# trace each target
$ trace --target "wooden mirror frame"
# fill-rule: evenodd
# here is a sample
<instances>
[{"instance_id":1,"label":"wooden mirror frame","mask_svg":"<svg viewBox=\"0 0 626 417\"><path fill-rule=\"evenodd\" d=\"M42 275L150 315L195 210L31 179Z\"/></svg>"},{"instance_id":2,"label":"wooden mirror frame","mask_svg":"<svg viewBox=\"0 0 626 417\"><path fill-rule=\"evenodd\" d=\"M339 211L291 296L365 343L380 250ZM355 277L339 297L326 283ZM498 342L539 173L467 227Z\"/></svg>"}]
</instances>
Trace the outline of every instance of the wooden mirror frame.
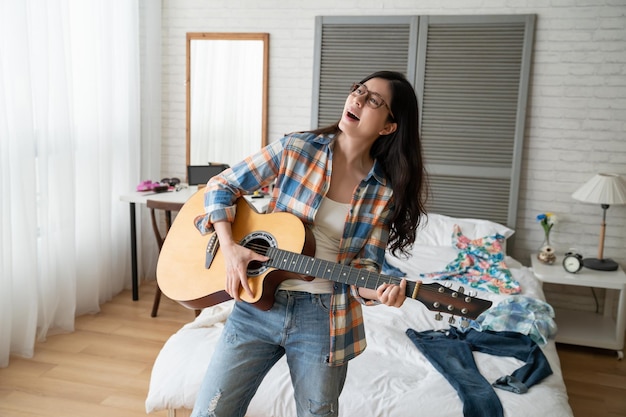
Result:
<instances>
[{"instance_id":1,"label":"wooden mirror frame","mask_svg":"<svg viewBox=\"0 0 626 417\"><path fill-rule=\"evenodd\" d=\"M257 40L263 42L263 58L262 69L263 73L262 92L261 140L260 147L267 145L267 124L268 102L268 79L269 57L269 33L215 33L191 32L186 34L186 165L190 166L191 156L190 154L191 150L191 41L196 40ZM215 161L219 163L224 161Z\"/></svg>"}]
</instances>

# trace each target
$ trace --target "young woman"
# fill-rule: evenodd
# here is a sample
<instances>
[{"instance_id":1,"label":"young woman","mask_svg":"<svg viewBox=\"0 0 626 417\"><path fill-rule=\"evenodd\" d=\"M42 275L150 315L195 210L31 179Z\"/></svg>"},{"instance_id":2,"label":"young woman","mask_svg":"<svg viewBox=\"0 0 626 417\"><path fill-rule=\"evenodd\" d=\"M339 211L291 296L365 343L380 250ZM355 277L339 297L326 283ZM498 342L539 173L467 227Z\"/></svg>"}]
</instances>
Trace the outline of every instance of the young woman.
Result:
<instances>
[{"instance_id":1,"label":"young woman","mask_svg":"<svg viewBox=\"0 0 626 417\"><path fill-rule=\"evenodd\" d=\"M419 136L417 100L412 86L401 73L384 71L372 74L353 86L346 100L341 118L336 124L316 131L290 134L209 181L205 196L206 215L199 225L201 232L215 228L227 267L225 290L237 301L225 327L199 392L192 417L243 416L263 377L282 356L286 355L294 391L298 416L338 416L338 401L346 376L348 361L362 352L366 345L360 305L384 304L397 307L404 303L406 282L402 280L400 285L383 284L375 290L353 287L319 278L310 281L291 279L282 282L276 291L274 306L267 312L240 300L240 289L252 295L247 279L246 268L250 261L267 261L265 257L242 246L233 240L231 226L235 215L234 201L245 193L275 183L268 211L287 211L299 217L313 232L317 244L314 257L379 272L387 249L403 252L414 242L416 230L424 210L424 173Z\"/></svg>"}]
</instances>

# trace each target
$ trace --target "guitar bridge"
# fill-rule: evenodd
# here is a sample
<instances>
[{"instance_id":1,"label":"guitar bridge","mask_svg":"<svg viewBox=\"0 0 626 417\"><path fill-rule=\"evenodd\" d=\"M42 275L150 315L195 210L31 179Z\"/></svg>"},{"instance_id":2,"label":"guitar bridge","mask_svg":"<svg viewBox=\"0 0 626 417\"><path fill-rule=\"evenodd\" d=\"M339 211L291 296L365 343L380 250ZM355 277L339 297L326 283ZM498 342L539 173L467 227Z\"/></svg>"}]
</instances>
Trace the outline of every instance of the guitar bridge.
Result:
<instances>
[{"instance_id":1,"label":"guitar bridge","mask_svg":"<svg viewBox=\"0 0 626 417\"><path fill-rule=\"evenodd\" d=\"M207 244L205 258L205 269L209 269L214 259L216 254L219 247L219 241L216 233L214 233L209 240Z\"/></svg>"}]
</instances>

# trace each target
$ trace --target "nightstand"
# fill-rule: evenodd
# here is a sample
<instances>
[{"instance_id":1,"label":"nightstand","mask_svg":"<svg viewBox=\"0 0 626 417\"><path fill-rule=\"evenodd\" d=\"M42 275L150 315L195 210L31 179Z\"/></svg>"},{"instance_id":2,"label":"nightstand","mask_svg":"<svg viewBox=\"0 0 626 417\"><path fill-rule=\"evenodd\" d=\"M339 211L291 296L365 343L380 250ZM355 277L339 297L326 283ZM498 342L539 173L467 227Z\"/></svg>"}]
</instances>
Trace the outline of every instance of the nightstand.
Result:
<instances>
[{"instance_id":1,"label":"nightstand","mask_svg":"<svg viewBox=\"0 0 626 417\"><path fill-rule=\"evenodd\" d=\"M618 359L623 359L624 337L626 326L626 275L620 266L617 271L597 271L585 268L574 274L566 272L562 266L563 256L558 256L556 262L551 265L542 264L537 258L535 254L531 254L531 261L534 274L540 281L556 284L608 289L604 309L604 314L564 309L555 310L558 329L556 341L562 343L616 350L618 355ZM612 315L614 308L612 291L618 291L618 304L616 320Z\"/></svg>"}]
</instances>

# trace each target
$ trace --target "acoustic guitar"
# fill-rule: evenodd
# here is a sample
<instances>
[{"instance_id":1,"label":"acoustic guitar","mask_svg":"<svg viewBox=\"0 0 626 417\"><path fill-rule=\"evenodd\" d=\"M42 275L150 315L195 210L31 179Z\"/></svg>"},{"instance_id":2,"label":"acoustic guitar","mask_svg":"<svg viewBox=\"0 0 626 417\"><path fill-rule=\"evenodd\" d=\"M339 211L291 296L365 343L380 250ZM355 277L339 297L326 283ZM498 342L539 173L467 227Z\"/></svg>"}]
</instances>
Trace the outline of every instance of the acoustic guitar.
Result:
<instances>
[{"instance_id":1,"label":"acoustic guitar","mask_svg":"<svg viewBox=\"0 0 626 417\"><path fill-rule=\"evenodd\" d=\"M264 310L270 309L274 301L273 295L278 285L286 279L295 278L311 280L315 277L366 288L375 289L383 283L399 283L402 279L328 261L314 258L315 246L313 235L295 215L285 212L265 214L258 213L244 197L237 201L237 214L232 226L233 236L241 245L271 258L266 263L252 262L248 267L249 284L255 297L251 297L242 289L240 295L242 300ZM167 235L159 256L157 268L157 279L159 287L166 296L191 309L198 309L211 306L232 299L225 291L225 264L220 251L216 233L202 236L194 226L194 218L204 212L204 190L200 190L189 199L181 209ZM421 302L431 311L442 312L473 319L491 306L492 302L464 294L462 290L453 290L437 283L427 283L407 281L406 296Z\"/></svg>"}]
</instances>

